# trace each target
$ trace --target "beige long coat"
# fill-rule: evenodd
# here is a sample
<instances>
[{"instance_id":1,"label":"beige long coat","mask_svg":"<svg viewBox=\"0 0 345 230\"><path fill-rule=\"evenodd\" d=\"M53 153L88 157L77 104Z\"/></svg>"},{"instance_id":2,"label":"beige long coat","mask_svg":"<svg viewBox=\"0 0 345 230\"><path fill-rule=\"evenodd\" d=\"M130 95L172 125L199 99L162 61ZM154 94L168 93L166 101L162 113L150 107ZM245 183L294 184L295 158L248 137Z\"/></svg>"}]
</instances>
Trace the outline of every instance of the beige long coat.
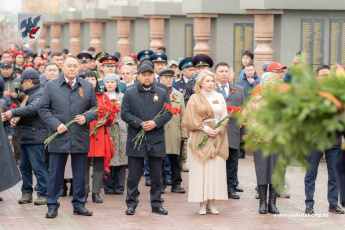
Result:
<instances>
[{"instance_id":1,"label":"beige long coat","mask_svg":"<svg viewBox=\"0 0 345 230\"><path fill-rule=\"evenodd\" d=\"M172 88L170 95L171 106L182 110L182 114L173 115L172 119L167 123L165 124L164 128L165 134L166 154L174 154L179 155L180 153L181 142L181 138L188 138L187 132L186 129L181 126L181 125L185 110L184 98L182 94L178 91L176 89Z\"/></svg>"}]
</instances>

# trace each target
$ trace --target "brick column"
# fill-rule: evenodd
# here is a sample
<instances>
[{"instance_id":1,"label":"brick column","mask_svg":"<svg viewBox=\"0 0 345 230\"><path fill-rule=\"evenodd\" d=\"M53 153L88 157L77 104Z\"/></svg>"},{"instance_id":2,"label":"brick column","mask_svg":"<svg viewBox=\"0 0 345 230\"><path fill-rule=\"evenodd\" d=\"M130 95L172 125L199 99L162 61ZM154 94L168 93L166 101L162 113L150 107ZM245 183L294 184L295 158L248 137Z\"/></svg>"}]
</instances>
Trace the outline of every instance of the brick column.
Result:
<instances>
[{"instance_id":1,"label":"brick column","mask_svg":"<svg viewBox=\"0 0 345 230\"><path fill-rule=\"evenodd\" d=\"M45 41L46 37L46 33L47 27L46 25L43 25L42 33L40 39L38 41L38 49L43 49L43 51L46 45L46 39Z\"/></svg>"},{"instance_id":2,"label":"brick column","mask_svg":"<svg viewBox=\"0 0 345 230\"><path fill-rule=\"evenodd\" d=\"M153 15L146 15L148 16L144 16L144 18L149 18L150 20L150 35L151 41L150 46L150 50L156 52L157 48L164 46L162 39L163 39L164 35L164 19L169 19L170 17L171 16Z\"/></svg>"},{"instance_id":3,"label":"brick column","mask_svg":"<svg viewBox=\"0 0 345 230\"><path fill-rule=\"evenodd\" d=\"M273 51L270 45L273 39L274 29L274 14L283 14L283 10L247 10L246 13L249 14L254 14L254 36L257 43L257 47L254 51L254 61L256 69L258 76L263 75L262 66L265 62L273 62Z\"/></svg>"},{"instance_id":4,"label":"brick column","mask_svg":"<svg viewBox=\"0 0 345 230\"><path fill-rule=\"evenodd\" d=\"M124 57L130 54L130 43L129 39L130 33L130 20L135 20L135 18L121 17L114 17L111 19L116 20L117 20L117 32L119 39L117 43L117 50L121 55L121 57Z\"/></svg>"},{"instance_id":5,"label":"brick column","mask_svg":"<svg viewBox=\"0 0 345 230\"><path fill-rule=\"evenodd\" d=\"M91 37L90 46L94 47L97 53L101 51L102 51L101 37L102 33L102 23L105 22L106 22L106 20L91 19L85 21L90 22L90 33Z\"/></svg>"},{"instance_id":6,"label":"brick column","mask_svg":"<svg viewBox=\"0 0 345 230\"><path fill-rule=\"evenodd\" d=\"M76 55L80 53L81 52L80 43L80 38L79 40L80 32L80 23L83 21L77 20L69 20L67 21L69 24L69 30L71 38L70 39L70 52L74 55Z\"/></svg>"},{"instance_id":7,"label":"brick column","mask_svg":"<svg viewBox=\"0 0 345 230\"><path fill-rule=\"evenodd\" d=\"M61 51L60 39L61 31L61 25L65 24L63 23L58 23L52 22L50 26L51 26L50 30L51 34L51 49L54 51Z\"/></svg>"},{"instance_id":8,"label":"brick column","mask_svg":"<svg viewBox=\"0 0 345 230\"><path fill-rule=\"evenodd\" d=\"M189 18L194 18L194 38L195 40L194 55L200 54L204 54L209 55L210 53L210 48L208 44L208 40L210 39L210 33L211 27L210 29L211 18L217 18L219 14L187 14L188 19Z\"/></svg>"}]
</instances>

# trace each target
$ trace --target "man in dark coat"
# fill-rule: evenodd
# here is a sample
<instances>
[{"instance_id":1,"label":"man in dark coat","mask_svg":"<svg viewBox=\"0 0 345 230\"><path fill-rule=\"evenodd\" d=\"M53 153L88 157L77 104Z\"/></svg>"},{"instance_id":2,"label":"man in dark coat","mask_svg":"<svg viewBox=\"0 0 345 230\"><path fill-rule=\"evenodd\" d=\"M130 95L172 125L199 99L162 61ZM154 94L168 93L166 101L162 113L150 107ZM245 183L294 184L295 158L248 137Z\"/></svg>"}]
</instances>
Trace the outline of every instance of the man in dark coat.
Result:
<instances>
[{"instance_id":1,"label":"man in dark coat","mask_svg":"<svg viewBox=\"0 0 345 230\"><path fill-rule=\"evenodd\" d=\"M70 55L64 59L63 68L64 75L48 82L45 87L41 102L39 113L41 117L49 129L49 137L57 131L61 134L57 136L48 144L48 151L50 155L49 164L49 175L47 199L48 211L46 215L47 218L55 218L58 214L59 203L58 199L62 192L65 167L69 152L71 154L73 177L73 197L72 204L74 208L73 214L78 215L89 216L93 213L84 207L86 198L85 189L85 170L87 157L89 150L90 141L89 134L89 123L98 117L97 112L91 112L84 115L80 115L95 107L98 103L92 85L78 76L79 72L79 61L76 56ZM68 128L64 125L74 118L75 122Z\"/></svg>"},{"instance_id":2,"label":"man in dark coat","mask_svg":"<svg viewBox=\"0 0 345 230\"><path fill-rule=\"evenodd\" d=\"M238 161L239 157L240 139L241 135L240 128L237 124L236 118L231 117L228 124L227 129L227 133L229 149L229 157L226 162L227 178L228 198L233 199L238 199L241 197L235 192L243 192L243 189L239 188L238 185L237 175L238 169ZM215 73L217 82L216 87L216 91L224 96L227 106L234 106L239 107L243 104L245 100L244 89L240 86L236 84L232 84L229 80L230 74L230 66L224 62L220 62L215 67Z\"/></svg>"},{"instance_id":3,"label":"man in dark coat","mask_svg":"<svg viewBox=\"0 0 345 230\"><path fill-rule=\"evenodd\" d=\"M15 108L3 113L3 121L11 119L13 117L18 117L11 120L11 126L18 126L18 142L20 146L21 158L20 165L20 169L23 180L21 191L22 191L22 196L19 201L19 204L23 204L32 203L32 195L33 191L32 182L32 171L37 179L39 191L37 192L38 197L34 204L38 205L45 205L46 203L48 174L47 169L45 166L45 156L44 141L47 137L47 130L45 125L38 113L41 98L43 90L42 90L39 79L39 73L35 70L29 69L24 71L20 79L16 79L20 81L26 95L24 99L21 107Z\"/></svg>"},{"instance_id":4,"label":"man in dark coat","mask_svg":"<svg viewBox=\"0 0 345 230\"><path fill-rule=\"evenodd\" d=\"M121 108L121 119L128 124L128 133L126 149L126 155L128 156L129 168L129 172L127 182L127 193L126 202L127 206L126 215L134 215L138 203L137 198L138 190L138 186L142 173L142 168L145 156L149 159L151 183L150 198L153 213L167 215L168 213L162 206L161 196L162 184L162 161L166 154L165 148L164 125L173 117L169 112L154 120L152 120L161 110L164 106L164 102L170 104L169 96L166 91L153 85L154 79L154 71L151 65L144 64L140 66L138 70L139 82L136 86L128 89L123 98ZM133 140L142 129L146 131L145 137L139 146L136 146Z\"/></svg>"}]
</instances>

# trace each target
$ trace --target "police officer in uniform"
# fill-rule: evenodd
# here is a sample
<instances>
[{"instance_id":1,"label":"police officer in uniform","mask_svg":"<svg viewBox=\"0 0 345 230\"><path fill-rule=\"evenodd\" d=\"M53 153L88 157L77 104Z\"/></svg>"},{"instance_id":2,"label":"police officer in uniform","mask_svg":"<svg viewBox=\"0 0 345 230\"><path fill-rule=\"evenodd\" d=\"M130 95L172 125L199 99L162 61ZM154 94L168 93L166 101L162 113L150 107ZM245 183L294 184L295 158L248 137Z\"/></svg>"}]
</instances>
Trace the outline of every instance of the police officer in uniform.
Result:
<instances>
[{"instance_id":1,"label":"police officer in uniform","mask_svg":"<svg viewBox=\"0 0 345 230\"><path fill-rule=\"evenodd\" d=\"M207 55L203 54L199 54L195 56L194 56L192 60L192 63L193 65L196 69L197 74L204 70L208 70L208 71L212 68L213 64L213 60ZM194 88L196 82L194 78L193 80L187 83L187 87L185 97L185 104L187 107L187 103L191 95L195 93Z\"/></svg>"},{"instance_id":2,"label":"police officer in uniform","mask_svg":"<svg viewBox=\"0 0 345 230\"><path fill-rule=\"evenodd\" d=\"M103 80L104 75L105 77L103 67L101 62L100 61L101 58L110 54L106 53L107 52L100 52L96 54L96 75L97 79L101 78Z\"/></svg>"},{"instance_id":3,"label":"police officer in uniform","mask_svg":"<svg viewBox=\"0 0 345 230\"><path fill-rule=\"evenodd\" d=\"M103 77L107 75L108 74L115 74L116 68L116 64L117 64L119 60L117 57L110 55L105 55L107 56L103 56L99 61L101 64L103 71L104 76L99 76L98 81L100 87L103 92L105 88L105 86L103 81Z\"/></svg>"},{"instance_id":4,"label":"police officer in uniform","mask_svg":"<svg viewBox=\"0 0 345 230\"><path fill-rule=\"evenodd\" d=\"M155 52L157 53L153 53L150 57L150 61L151 60L153 64L154 62L154 73L155 77L154 80L160 82L159 79L159 72L164 69L166 68L167 60L168 58L166 54L161 52Z\"/></svg>"},{"instance_id":5,"label":"police officer in uniform","mask_svg":"<svg viewBox=\"0 0 345 230\"><path fill-rule=\"evenodd\" d=\"M144 50L140 51L137 55L137 60L140 61L139 67L143 61L146 60L151 60L149 59L150 57L154 52L150 50ZM133 75L134 81L134 82L138 82L138 79L136 74L134 77Z\"/></svg>"},{"instance_id":6,"label":"police officer in uniform","mask_svg":"<svg viewBox=\"0 0 345 230\"><path fill-rule=\"evenodd\" d=\"M179 64L178 68L182 71L182 75L180 79L181 80L176 81L176 89L183 94L184 97L186 93L187 84L188 82L193 80L195 73L195 68L192 63L192 57L186 57L188 58L184 58Z\"/></svg>"},{"instance_id":7,"label":"police officer in uniform","mask_svg":"<svg viewBox=\"0 0 345 230\"><path fill-rule=\"evenodd\" d=\"M80 62L79 78L80 77L84 78L83 77L83 76L86 72L90 70L90 62L92 58L92 57L93 56L88 53L79 53L77 56Z\"/></svg>"}]
</instances>

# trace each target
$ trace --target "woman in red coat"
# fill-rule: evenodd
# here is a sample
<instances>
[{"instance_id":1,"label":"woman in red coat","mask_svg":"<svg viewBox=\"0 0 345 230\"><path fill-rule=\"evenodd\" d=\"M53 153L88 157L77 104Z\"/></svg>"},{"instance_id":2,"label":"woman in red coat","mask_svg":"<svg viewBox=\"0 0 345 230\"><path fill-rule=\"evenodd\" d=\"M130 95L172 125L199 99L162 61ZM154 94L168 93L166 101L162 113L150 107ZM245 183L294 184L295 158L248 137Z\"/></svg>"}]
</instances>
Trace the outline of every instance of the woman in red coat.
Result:
<instances>
[{"instance_id":1,"label":"woman in red coat","mask_svg":"<svg viewBox=\"0 0 345 230\"><path fill-rule=\"evenodd\" d=\"M88 158L86 168L85 182L86 196L87 198L90 191L89 181L90 162L93 157L93 171L92 194L92 201L96 203L103 203L103 201L98 194L101 192L101 188L103 179L104 165L109 165L112 157L111 149L106 145L109 144L110 136L108 125L112 124L114 119L114 115L110 115L104 122L98 124L98 131L90 137L90 151L88 154ZM95 73L93 71L89 71L84 74L84 79L90 82L95 90L97 101L98 99L98 104L104 103L108 106L112 105L107 95L102 93L99 86ZM90 132L101 119L99 116L98 119L90 123ZM108 158L108 162L106 162Z\"/></svg>"}]
</instances>

